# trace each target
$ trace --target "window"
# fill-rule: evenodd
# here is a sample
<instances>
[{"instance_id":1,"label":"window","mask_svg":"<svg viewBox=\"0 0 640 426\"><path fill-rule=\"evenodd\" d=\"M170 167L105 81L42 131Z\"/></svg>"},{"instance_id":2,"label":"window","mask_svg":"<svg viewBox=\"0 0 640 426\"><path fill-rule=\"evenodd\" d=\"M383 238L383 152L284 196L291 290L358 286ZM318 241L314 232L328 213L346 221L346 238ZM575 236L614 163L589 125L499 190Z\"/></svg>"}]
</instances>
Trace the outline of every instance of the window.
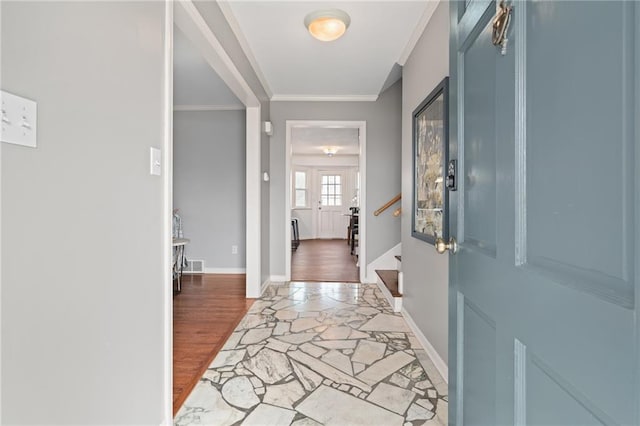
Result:
<instances>
[{"instance_id":1,"label":"window","mask_svg":"<svg viewBox=\"0 0 640 426\"><path fill-rule=\"evenodd\" d=\"M294 176L294 189L293 193L294 197L293 208L309 208L308 185L308 177L306 171L295 171Z\"/></svg>"},{"instance_id":2,"label":"window","mask_svg":"<svg viewBox=\"0 0 640 426\"><path fill-rule=\"evenodd\" d=\"M355 181L355 185L354 196L352 200L352 206L357 207L359 207L360 189L360 172L358 171L356 172Z\"/></svg>"},{"instance_id":3,"label":"window","mask_svg":"<svg viewBox=\"0 0 640 426\"><path fill-rule=\"evenodd\" d=\"M322 206L342 206L342 184L340 175L322 175L321 188L321 202Z\"/></svg>"}]
</instances>

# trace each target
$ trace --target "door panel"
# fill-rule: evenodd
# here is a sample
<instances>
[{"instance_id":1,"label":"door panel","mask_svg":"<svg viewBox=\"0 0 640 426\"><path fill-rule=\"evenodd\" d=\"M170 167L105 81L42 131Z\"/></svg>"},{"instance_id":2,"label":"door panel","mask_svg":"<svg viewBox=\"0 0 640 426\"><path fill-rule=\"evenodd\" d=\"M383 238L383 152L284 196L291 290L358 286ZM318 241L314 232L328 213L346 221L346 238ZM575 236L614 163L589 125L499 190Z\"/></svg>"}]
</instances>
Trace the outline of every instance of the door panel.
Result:
<instances>
[{"instance_id":1,"label":"door panel","mask_svg":"<svg viewBox=\"0 0 640 426\"><path fill-rule=\"evenodd\" d=\"M528 7L527 32L527 262L559 282L578 287L627 306L633 305L633 290L630 279L633 256L630 243L633 230L628 208L611 208L622 202L628 205L633 204L633 194L625 175L629 170L627 162L633 155L629 125L632 121L630 103L633 97L633 81L627 77L633 71L632 52L626 47L633 45L633 26L625 23L627 15L633 16L631 2L584 3L580 9L580 19L576 20L575 7L567 2L532 2ZM558 78L557 71L562 71L568 78ZM595 31L605 23L608 31ZM556 237L570 234L570 239Z\"/></svg>"},{"instance_id":2,"label":"door panel","mask_svg":"<svg viewBox=\"0 0 640 426\"><path fill-rule=\"evenodd\" d=\"M529 386L528 391L530 395L531 405L528 410L527 423L533 425L550 425L583 426L615 424L610 418L599 409L595 404L583 397L569 384L564 381L553 371L539 362L535 357L529 367Z\"/></svg>"},{"instance_id":3,"label":"door panel","mask_svg":"<svg viewBox=\"0 0 640 426\"><path fill-rule=\"evenodd\" d=\"M495 389L496 369L496 333L495 322L485 314L476 306L472 305L469 301L465 301L463 310L465 339L464 350L464 356L474 359L473 363L465 364L463 399L469 402L464 405L464 418L474 419L476 424L491 425L496 425L495 408L495 392L486 392L486 389Z\"/></svg>"},{"instance_id":4,"label":"door panel","mask_svg":"<svg viewBox=\"0 0 640 426\"><path fill-rule=\"evenodd\" d=\"M496 139L495 126L497 118L495 101L496 81L496 63L485 58L495 56L494 47L491 41L491 33L485 29L467 43L467 49L461 53L462 71L464 78L464 110L472 110L476 113L464 115L464 134L468 136L467 143L464 147L464 175L465 179L464 206L466 213L464 217L464 240L468 247L474 246L491 257L496 257L496 228L495 224L496 212ZM490 14L479 24L485 27L490 26Z\"/></svg>"},{"instance_id":5,"label":"door panel","mask_svg":"<svg viewBox=\"0 0 640 426\"><path fill-rule=\"evenodd\" d=\"M458 158L461 175L459 191L450 194L450 232L460 243L459 253L450 257L450 421L454 424L482 425L499 424L561 425L638 424L638 321L636 311L638 272L638 154L640 150L637 128L639 36L640 11L635 2L590 2L543 1L515 2L507 52L504 56L491 43L491 21L496 4L472 0L462 14L463 2L451 1L452 19L450 141L451 158Z\"/></svg>"}]
</instances>

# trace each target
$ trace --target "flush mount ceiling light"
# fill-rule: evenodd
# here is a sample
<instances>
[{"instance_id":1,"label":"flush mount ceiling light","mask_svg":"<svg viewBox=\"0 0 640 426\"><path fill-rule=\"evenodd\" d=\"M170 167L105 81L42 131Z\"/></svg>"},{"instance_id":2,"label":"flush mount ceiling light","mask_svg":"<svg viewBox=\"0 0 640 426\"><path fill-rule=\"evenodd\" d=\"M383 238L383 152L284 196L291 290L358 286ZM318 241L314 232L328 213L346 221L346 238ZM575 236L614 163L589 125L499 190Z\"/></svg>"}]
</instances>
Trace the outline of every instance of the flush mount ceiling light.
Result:
<instances>
[{"instance_id":1,"label":"flush mount ceiling light","mask_svg":"<svg viewBox=\"0 0 640 426\"><path fill-rule=\"evenodd\" d=\"M327 156L331 157L337 153L337 148L335 147L325 147L324 146L323 151Z\"/></svg>"},{"instance_id":2,"label":"flush mount ceiling light","mask_svg":"<svg viewBox=\"0 0 640 426\"><path fill-rule=\"evenodd\" d=\"M321 41L332 41L341 37L349 26L350 22L350 16L345 12L338 9L331 9L327 10L322 10L309 13L305 18L304 23L312 36Z\"/></svg>"}]
</instances>

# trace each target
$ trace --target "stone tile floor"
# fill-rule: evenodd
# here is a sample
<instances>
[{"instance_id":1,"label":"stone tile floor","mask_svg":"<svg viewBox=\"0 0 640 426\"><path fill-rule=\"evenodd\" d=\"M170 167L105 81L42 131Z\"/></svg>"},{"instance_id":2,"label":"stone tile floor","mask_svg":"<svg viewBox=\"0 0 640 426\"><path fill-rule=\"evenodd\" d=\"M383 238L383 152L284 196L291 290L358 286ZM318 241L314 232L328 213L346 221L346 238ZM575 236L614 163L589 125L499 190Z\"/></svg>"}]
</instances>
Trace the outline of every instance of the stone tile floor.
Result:
<instances>
[{"instance_id":1,"label":"stone tile floor","mask_svg":"<svg viewBox=\"0 0 640 426\"><path fill-rule=\"evenodd\" d=\"M376 285L360 284L291 282L287 284L271 285L243 319L175 417L176 425L389 425L447 425L447 386L401 316L393 312Z\"/></svg>"}]
</instances>

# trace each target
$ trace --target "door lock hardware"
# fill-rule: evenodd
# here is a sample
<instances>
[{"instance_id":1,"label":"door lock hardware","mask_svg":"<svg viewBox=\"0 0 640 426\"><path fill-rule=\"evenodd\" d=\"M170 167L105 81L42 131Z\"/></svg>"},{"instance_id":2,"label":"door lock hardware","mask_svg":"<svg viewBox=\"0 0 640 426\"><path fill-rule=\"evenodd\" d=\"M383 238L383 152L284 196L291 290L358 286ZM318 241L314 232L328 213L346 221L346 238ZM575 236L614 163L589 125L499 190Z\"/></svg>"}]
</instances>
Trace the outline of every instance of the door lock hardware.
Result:
<instances>
[{"instance_id":1,"label":"door lock hardware","mask_svg":"<svg viewBox=\"0 0 640 426\"><path fill-rule=\"evenodd\" d=\"M435 242L435 247L436 251L440 254L444 254L448 249L451 254L456 254L458 251L458 245L455 238L451 237L448 243L442 238L437 238Z\"/></svg>"},{"instance_id":2,"label":"door lock hardware","mask_svg":"<svg viewBox=\"0 0 640 426\"><path fill-rule=\"evenodd\" d=\"M449 160L447 167L447 173L445 181L446 188L450 191L456 191L457 189L456 172L457 174L457 160Z\"/></svg>"}]
</instances>

